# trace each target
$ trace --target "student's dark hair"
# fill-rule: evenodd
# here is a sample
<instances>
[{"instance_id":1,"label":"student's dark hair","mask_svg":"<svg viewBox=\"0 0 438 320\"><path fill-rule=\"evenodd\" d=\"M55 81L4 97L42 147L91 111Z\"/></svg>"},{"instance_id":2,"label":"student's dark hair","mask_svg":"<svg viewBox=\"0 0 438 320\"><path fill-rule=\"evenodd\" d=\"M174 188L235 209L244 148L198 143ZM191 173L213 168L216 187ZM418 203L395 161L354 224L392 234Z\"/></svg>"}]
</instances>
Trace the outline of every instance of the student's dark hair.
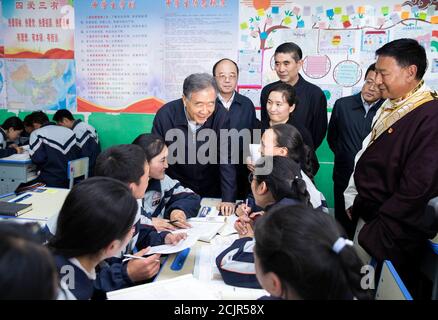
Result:
<instances>
[{"instance_id":1,"label":"student's dark hair","mask_svg":"<svg viewBox=\"0 0 438 320\"><path fill-rule=\"evenodd\" d=\"M292 54L294 60L297 62L302 59L302 55L303 56L301 48L296 44L292 42L287 42L282 44L276 48L274 56L280 53L287 54Z\"/></svg>"},{"instance_id":2,"label":"student's dark hair","mask_svg":"<svg viewBox=\"0 0 438 320\"><path fill-rule=\"evenodd\" d=\"M296 104L296 93L294 87L289 84L283 82L279 82L281 83L276 84L270 89L269 94L273 92L280 92L283 96L284 100L291 106L295 104Z\"/></svg>"},{"instance_id":3,"label":"student's dark hair","mask_svg":"<svg viewBox=\"0 0 438 320\"><path fill-rule=\"evenodd\" d=\"M29 114L25 116L23 120L23 123L25 127L32 127L33 124L32 119L32 114Z\"/></svg>"},{"instance_id":4,"label":"student's dark hair","mask_svg":"<svg viewBox=\"0 0 438 320\"><path fill-rule=\"evenodd\" d=\"M255 251L263 273L273 272L280 278L284 296L288 292L292 292L304 300L351 299L371 299L370 291L361 289L360 283L362 278L361 271L362 264L353 247L347 245L337 254L332 248L335 242L341 237L346 238L339 224L329 215L313 208L300 206L286 206L274 209L258 221L255 228Z\"/></svg>"},{"instance_id":5,"label":"student's dark hair","mask_svg":"<svg viewBox=\"0 0 438 320\"><path fill-rule=\"evenodd\" d=\"M149 162L155 157L161 153L165 146L166 146L164 141L161 136L155 134L149 133L151 134L140 134L132 143L141 147L144 151L145 152L147 161Z\"/></svg>"},{"instance_id":6,"label":"student's dark hair","mask_svg":"<svg viewBox=\"0 0 438 320\"><path fill-rule=\"evenodd\" d=\"M305 181L302 178L300 165L290 158L278 156L263 156L256 163L253 175L258 184L265 182L275 201L277 202L285 198L295 199L301 201L306 205L310 205L310 196L307 190ZM272 168L272 170L267 170L267 168Z\"/></svg>"},{"instance_id":7,"label":"student's dark hair","mask_svg":"<svg viewBox=\"0 0 438 320\"><path fill-rule=\"evenodd\" d=\"M377 65L374 63L370 65L366 71L364 78L365 80L369 72L374 71L376 70L375 66Z\"/></svg>"},{"instance_id":8,"label":"student's dark hair","mask_svg":"<svg viewBox=\"0 0 438 320\"><path fill-rule=\"evenodd\" d=\"M35 111L30 114L30 118L31 124L32 126L35 122L36 123L43 125L49 122L49 118L48 118L47 114L42 111Z\"/></svg>"},{"instance_id":9,"label":"student's dark hair","mask_svg":"<svg viewBox=\"0 0 438 320\"><path fill-rule=\"evenodd\" d=\"M53 121L58 122L62 122L64 118L68 119L69 120L74 121L74 118L72 114L69 110L65 109L61 109L57 111L56 112L53 116Z\"/></svg>"},{"instance_id":10,"label":"student's dark hair","mask_svg":"<svg viewBox=\"0 0 438 320\"><path fill-rule=\"evenodd\" d=\"M8 129L12 128L15 130L24 130L24 126L23 121L19 118L15 116L14 116L5 120L3 124L1 126L4 130L8 130Z\"/></svg>"},{"instance_id":11,"label":"student's dark hair","mask_svg":"<svg viewBox=\"0 0 438 320\"><path fill-rule=\"evenodd\" d=\"M133 226L138 207L137 202L133 196L131 191L126 185L119 181L111 178L103 177L92 177L81 182L73 187L66 199L58 216L56 234L49 242L49 246L53 249L55 253L63 256L67 258L98 254L103 249L109 245L113 240L123 240L127 235Z\"/></svg>"},{"instance_id":12,"label":"student's dark hair","mask_svg":"<svg viewBox=\"0 0 438 320\"><path fill-rule=\"evenodd\" d=\"M57 273L54 261L52 256L45 246L38 243L40 239L36 236L37 232L34 224L20 224L9 222L0 222L0 300L49 300L56 299L56 293Z\"/></svg>"},{"instance_id":13,"label":"student's dark hair","mask_svg":"<svg viewBox=\"0 0 438 320\"><path fill-rule=\"evenodd\" d=\"M219 64L224 61L228 61L232 63L233 63L236 68L237 72L237 76L239 73L239 68L236 62L228 58L224 58L220 60L215 63L212 69L212 72L213 76L216 76L216 69Z\"/></svg>"},{"instance_id":14,"label":"student's dark hair","mask_svg":"<svg viewBox=\"0 0 438 320\"><path fill-rule=\"evenodd\" d=\"M100 153L96 160L95 171L95 176L99 176L110 177L121 181L127 184L132 183L138 184L140 182L140 178L144 175L144 166L147 161L145 153L140 146L131 144L124 144L111 147Z\"/></svg>"},{"instance_id":15,"label":"student's dark hair","mask_svg":"<svg viewBox=\"0 0 438 320\"><path fill-rule=\"evenodd\" d=\"M377 56L385 56L394 58L397 62L400 67L406 67L414 64L417 68L416 79L421 80L425 73L427 66L427 58L425 49L414 39L402 38L390 42L386 44L377 50L376 53Z\"/></svg>"},{"instance_id":16,"label":"student's dark hair","mask_svg":"<svg viewBox=\"0 0 438 320\"><path fill-rule=\"evenodd\" d=\"M276 137L278 147L283 147L287 148L289 157L296 162L300 164L301 169L311 180L314 178L312 162L313 156L312 158L313 153L312 149L304 143L301 135L299 131L293 126L289 124L278 124L271 127Z\"/></svg>"}]
</instances>

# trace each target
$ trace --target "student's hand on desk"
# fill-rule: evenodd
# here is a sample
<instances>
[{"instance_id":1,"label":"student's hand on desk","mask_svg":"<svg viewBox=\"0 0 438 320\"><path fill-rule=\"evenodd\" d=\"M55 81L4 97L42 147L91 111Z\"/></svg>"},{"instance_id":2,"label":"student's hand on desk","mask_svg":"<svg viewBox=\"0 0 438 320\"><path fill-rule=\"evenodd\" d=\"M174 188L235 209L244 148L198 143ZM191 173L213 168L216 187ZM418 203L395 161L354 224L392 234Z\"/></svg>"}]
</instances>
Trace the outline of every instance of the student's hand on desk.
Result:
<instances>
[{"instance_id":1,"label":"student's hand on desk","mask_svg":"<svg viewBox=\"0 0 438 320\"><path fill-rule=\"evenodd\" d=\"M168 244L175 245L181 241L182 240L187 238L187 234L185 233L174 233L176 234L169 233L165 238L165 244Z\"/></svg>"},{"instance_id":2,"label":"student's hand on desk","mask_svg":"<svg viewBox=\"0 0 438 320\"><path fill-rule=\"evenodd\" d=\"M248 215L250 214L252 209L244 203L237 207L236 214L237 216Z\"/></svg>"},{"instance_id":3,"label":"student's hand on desk","mask_svg":"<svg viewBox=\"0 0 438 320\"><path fill-rule=\"evenodd\" d=\"M12 144L8 147L13 148L14 148L18 154L20 154L24 152L23 148L16 145L17 144Z\"/></svg>"},{"instance_id":4,"label":"student's hand on desk","mask_svg":"<svg viewBox=\"0 0 438 320\"><path fill-rule=\"evenodd\" d=\"M172 231L177 229L178 228L168 222L170 221L169 220L160 218L152 218L152 222L157 231Z\"/></svg>"},{"instance_id":5,"label":"student's hand on desk","mask_svg":"<svg viewBox=\"0 0 438 320\"><path fill-rule=\"evenodd\" d=\"M255 166L253 162L252 164L251 157L247 157L246 161L248 170L251 172L254 172L255 168Z\"/></svg>"},{"instance_id":6,"label":"student's hand on desk","mask_svg":"<svg viewBox=\"0 0 438 320\"><path fill-rule=\"evenodd\" d=\"M187 219L184 211L177 209L174 210L173 209L170 215L170 221L176 221L177 219L177 222L173 222L172 225L177 226L175 227L185 229L193 227L187 222Z\"/></svg>"},{"instance_id":7,"label":"student's hand on desk","mask_svg":"<svg viewBox=\"0 0 438 320\"><path fill-rule=\"evenodd\" d=\"M146 280L151 278L159 272L160 266L160 254L155 254L143 259L133 259L128 262L127 268L127 272L130 279L134 282L138 282ZM149 251L149 247L136 253L135 256L144 256Z\"/></svg>"},{"instance_id":8,"label":"student's hand on desk","mask_svg":"<svg viewBox=\"0 0 438 320\"><path fill-rule=\"evenodd\" d=\"M218 210L225 216L228 216L234 213L235 207L235 203L227 202L222 202L218 204L217 209Z\"/></svg>"}]
</instances>

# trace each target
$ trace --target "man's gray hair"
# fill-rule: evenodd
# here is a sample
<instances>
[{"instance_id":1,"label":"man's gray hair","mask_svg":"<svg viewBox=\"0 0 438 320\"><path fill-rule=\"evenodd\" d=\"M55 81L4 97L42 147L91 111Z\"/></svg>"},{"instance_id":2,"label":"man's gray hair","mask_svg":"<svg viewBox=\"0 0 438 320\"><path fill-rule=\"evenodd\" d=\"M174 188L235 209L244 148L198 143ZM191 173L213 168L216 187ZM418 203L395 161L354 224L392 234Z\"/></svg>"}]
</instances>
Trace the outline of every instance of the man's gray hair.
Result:
<instances>
[{"instance_id":1,"label":"man's gray hair","mask_svg":"<svg viewBox=\"0 0 438 320\"><path fill-rule=\"evenodd\" d=\"M190 100L192 93L200 91L212 87L215 91L217 95L218 89L217 84L215 79L212 75L205 73L196 73L190 75L184 80L183 87L183 93L186 98Z\"/></svg>"}]
</instances>

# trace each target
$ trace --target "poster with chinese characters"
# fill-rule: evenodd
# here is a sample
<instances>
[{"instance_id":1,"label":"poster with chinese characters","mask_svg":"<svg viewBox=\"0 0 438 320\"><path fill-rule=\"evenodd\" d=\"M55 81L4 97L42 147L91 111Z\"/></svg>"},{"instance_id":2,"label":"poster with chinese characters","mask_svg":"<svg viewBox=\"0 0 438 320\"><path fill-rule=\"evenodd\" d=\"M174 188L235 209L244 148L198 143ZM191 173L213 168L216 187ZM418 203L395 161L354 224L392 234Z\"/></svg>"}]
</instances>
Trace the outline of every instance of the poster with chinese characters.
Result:
<instances>
[{"instance_id":1,"label":"poster with chinese characters","mask_svg":"<svg viewBox=\"0 0 438 320\"><path fill-rule=\"evenodd\" d=\"M189 74L203 72L211 73L211 68L216 61L224 57L237 60L237 35L233 31L238 21L238 2L221 0L185 1L172 0L150 1L119 0L110 1L85 0L75 2L76 35L75 39L77 74L78 111L107 112L130 112L155 113L164 103L181 97L183 81Z\"/></svg>"},{"instance_id":2,"label":"poster with chinese characters","mask_svg":"<svg viewBox=\"0 0 438 320\"><path fill-rule=\"evenodd\" d=\"M5 63L4 58L4 39L3 41L4 34L4 30L2 14L2 0L0 0L0 109L5 109L6 107L6 95L5 78L4 67Z\"/></svg>"},{"instance_id":3,"label":"poster with chinese characters","mask_svg":"<svg viewBox=\"0 0 438 320\"><path fill-rule=\"evenodd\" d=\"M3 17L7 30L4 34L5 58L14 58L47 59L74 59L74 12L72 0L57 0L37 1L25 0L21 1L17 0L2 1L3 13Z\"/></svg>"}]
</instances>

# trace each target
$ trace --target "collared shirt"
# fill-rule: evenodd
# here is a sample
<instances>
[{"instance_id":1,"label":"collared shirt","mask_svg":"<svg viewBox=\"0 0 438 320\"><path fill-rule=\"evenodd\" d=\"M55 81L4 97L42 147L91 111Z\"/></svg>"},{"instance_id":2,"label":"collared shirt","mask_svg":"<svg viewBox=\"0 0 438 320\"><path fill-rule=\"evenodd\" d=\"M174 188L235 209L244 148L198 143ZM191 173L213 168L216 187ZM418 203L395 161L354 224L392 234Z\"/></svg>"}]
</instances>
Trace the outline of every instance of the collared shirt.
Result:
<instances>
[{"instance_id":1,"label":"collared shirt","mask_svg":"<svg viewBox=\"0 0 438 320\"><path fill-rule=\"evenodd\" d=\"M202 125L203 124L198 124L194 121L189 119L189 117L185 106L184 105L184 110L186 118L188 123L188 127L189 127L192 133L196 133L196 132Z\"/></svg>"},{"instance_id":2,"label":"collared shirt","mask_svg":"<svg viewBox=\"0 0 438 320\"><path fill-rule=\"evenodd\" d=\"M78 259L74 258L70 258L69 261L74 265L84 272L90 280L95 280L96 278L96 273L94 269L93 269L91 273L86 270L82 265Z\"/></svg>"},{"instance_id":3,"label":"collared shirt","mask_svg":"<svg viewBox=\"0 0 438 320\"><path fill-rule=\"evenodd\" d=\"M231 97L228 101L225 100L219 92L218 94L218 98L224 107L228 110L229 110L234 100L235 95L235 91L234 91L232 96Z\"/></svg>"},{"instance_id":4,"label":"collared shirt","mask_svg":"<svg viewBox=\"0 0 438 320\"><path fill-rule=\"evenodd\" d=\"M365 110L365 117L366 117L369 111L374 105L380 101L380 99L377 100L372 103L371 104L366 101L361 94L361 98L364 110Z\"/></svg>"}]
</instances>

